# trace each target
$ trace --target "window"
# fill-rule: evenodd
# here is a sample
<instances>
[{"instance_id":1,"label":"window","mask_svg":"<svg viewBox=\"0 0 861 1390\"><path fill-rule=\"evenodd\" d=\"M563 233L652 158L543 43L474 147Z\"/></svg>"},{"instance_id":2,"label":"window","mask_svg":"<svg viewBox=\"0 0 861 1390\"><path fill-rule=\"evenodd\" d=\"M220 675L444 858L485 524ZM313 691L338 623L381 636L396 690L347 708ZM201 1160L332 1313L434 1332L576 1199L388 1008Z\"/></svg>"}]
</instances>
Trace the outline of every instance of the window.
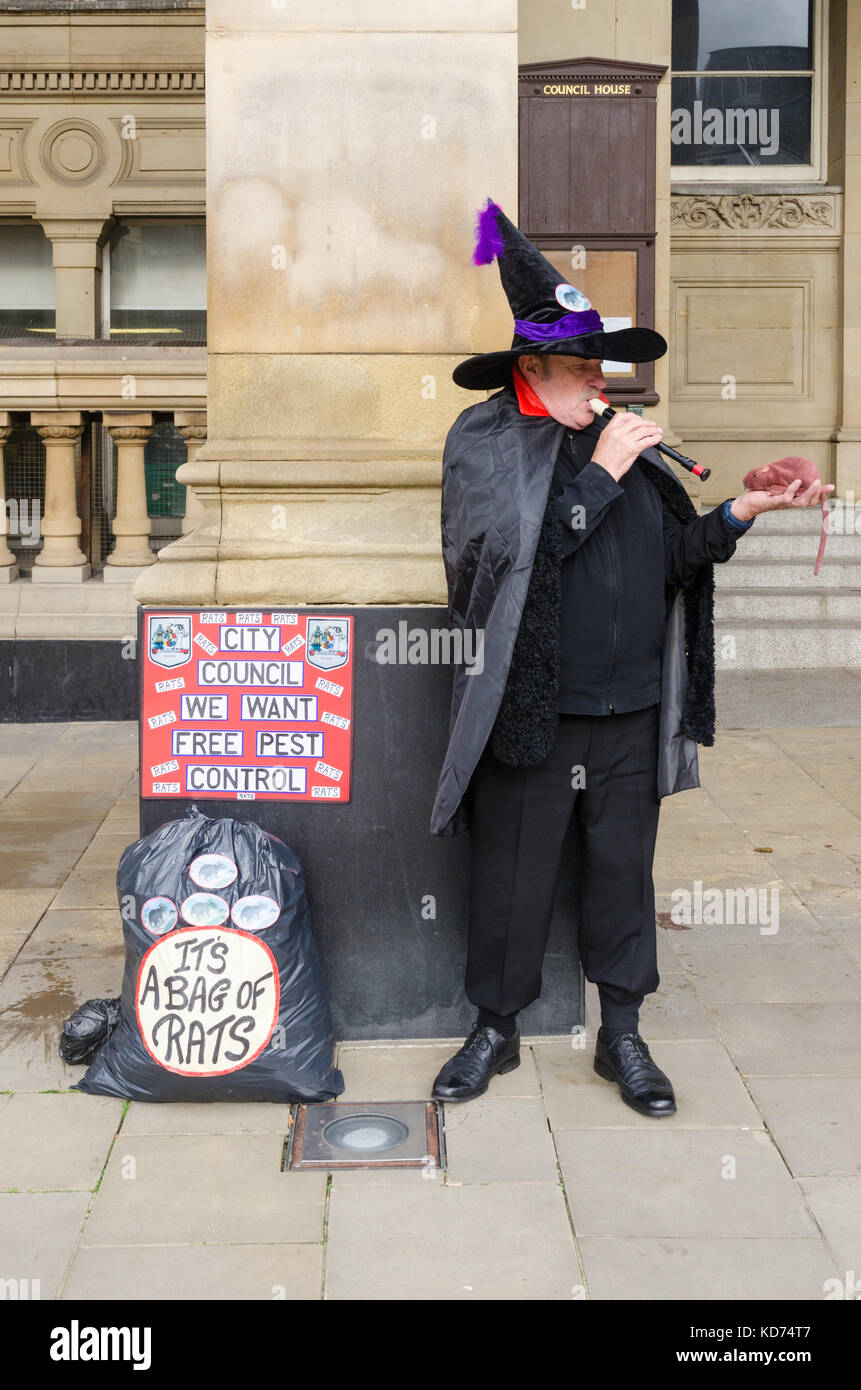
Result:
<instances>
[{"instance_id":1,"label":"window","mask_svg":"<svg viewBox=\"0 0 861 1390\"><path fill-rule=\"evenodd\" d=\"M111 340L140 341L147 338L170 346L206 342L206 286L205 225L203 221L185 222L173 218L121 222L111 233L106 293Z\"/></svg>"},{"instance_id":2,"label":"window","mask_svg":"<svg viewBox=\"0 0 861 1390\"><path fill-rule=\"evenodd\" d=\"M32 221L27 223L4 223L0 228L0 338L6 340L23 338L34 343L53 340L55 324L55 282L51 243L40 225Z\"/></svg>"},{"instance_id":3,"label":"window","mask_svg":"<svg viewBox=\"0 0 861 1390\"><path fill-rule=\"evenodd\" d=\"M821 51L822 36L815 38L815 0L677 0L673 0L671 157L674 175L747 180L817 178L820 166L818 105L820 98L816 54Z\"/></svg>"}]
</instances>

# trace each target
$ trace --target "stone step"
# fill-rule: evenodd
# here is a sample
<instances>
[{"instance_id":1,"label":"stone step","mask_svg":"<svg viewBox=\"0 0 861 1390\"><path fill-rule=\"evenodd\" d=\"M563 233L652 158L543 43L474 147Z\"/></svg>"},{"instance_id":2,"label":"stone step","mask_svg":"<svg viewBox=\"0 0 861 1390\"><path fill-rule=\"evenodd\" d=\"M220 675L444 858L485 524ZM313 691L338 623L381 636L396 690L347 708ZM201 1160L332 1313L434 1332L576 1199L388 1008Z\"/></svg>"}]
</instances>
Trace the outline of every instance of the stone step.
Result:
<instances>
[{"instance_id":1,"label":"stone step","mask_svg":"<svg viewBox=\"0 0 861 1390\"><path fill-rule=\"evenodd\" d=\"M738 619L716 622L715 629L716 646L715 661L717 670L738 670L800 668L840 668L861 667L861 629L857 624L833 619L826 619L814 624L805 619L784 619L766 623L756 618Z\"/></svg>"},{"instance_id":2,"label":"stone step","mask_svg":"<svg viewBox=\"0 0 861 1390\"><path fill-rule=\"evenodd\" d=\"M767 588L733 589L721 588L716 592L716 619L730 621L735 618L747 618L768 621L784 619L803 619L815 621L830 619L861 622L861 590L833 588L821 591L807 592L793 589Z\"/></svg>"},{"instance_id":3,"label":"stone step","mask_svg":"<svg viewBox=\"0 0 861 1390\"><path fill-rule=\"evenodd\" d=\"M784 510L761 514L756 518L754 526L747 534L748 539L765 531L769 533L780 534L803 532L819 533L821 526L821 512L819 508L800 508L792 510ZM845 517L839 522L835 522L835 532L839 524L847 532L852 529ZM702 506L702 514L712 511L712 507ZM861 528L861 509L860 507L858 524Z\"/></svg>"},{"instance_id":4,"label":"stone step","mask_svg":"<svg viewBox=\"0 0 861 1390\"><path fill-rule=\"evenodd\" d=\"M772 588L810 590L841 589L861 589L861 553L856 557L838 556L830 560L827 552L818 577L813 575L815 552L806 560L776 556L764 556L747 559L740 545L734 557L728 563L715 565L715 584L720 589Z\"/></svg>"},{"instance_id":5,"label":"stone step","mask_svg":"<svg viewBox=\"0 0 861 1390\"><path fill-rule=\"evenodd\" d=\"M740 538L732 564L738 561L766 557L775 557L787 559L809 559L812 567L818 554L819 532L795 531L757 531L756 525L751 531ZM830 534L827 539L822 571L833 558L861 558L861 535Z\"/></svg>"}]
</instances>

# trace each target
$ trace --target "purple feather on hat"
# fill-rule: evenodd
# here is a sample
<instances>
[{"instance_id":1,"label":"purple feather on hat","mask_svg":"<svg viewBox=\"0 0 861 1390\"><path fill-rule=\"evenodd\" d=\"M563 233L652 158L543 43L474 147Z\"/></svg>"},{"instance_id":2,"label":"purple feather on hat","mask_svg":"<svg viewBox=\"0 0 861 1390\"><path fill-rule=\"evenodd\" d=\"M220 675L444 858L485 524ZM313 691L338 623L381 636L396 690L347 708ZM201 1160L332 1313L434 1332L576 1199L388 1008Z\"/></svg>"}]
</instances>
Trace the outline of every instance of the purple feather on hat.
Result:
<instances>
[{"instance_id":1,"label":"purple feather on hat","mask_svg":"<svg viewBox=\"0 0 861 1390\"><path fill-rule=\"evenodd\" d=\"M497 224L497 216L503 210L488 197L486 206L478 212L476 224L476 244L472 258L475 265L489 264L503 253L506 245Z\"/></svg>"}]
</instances>

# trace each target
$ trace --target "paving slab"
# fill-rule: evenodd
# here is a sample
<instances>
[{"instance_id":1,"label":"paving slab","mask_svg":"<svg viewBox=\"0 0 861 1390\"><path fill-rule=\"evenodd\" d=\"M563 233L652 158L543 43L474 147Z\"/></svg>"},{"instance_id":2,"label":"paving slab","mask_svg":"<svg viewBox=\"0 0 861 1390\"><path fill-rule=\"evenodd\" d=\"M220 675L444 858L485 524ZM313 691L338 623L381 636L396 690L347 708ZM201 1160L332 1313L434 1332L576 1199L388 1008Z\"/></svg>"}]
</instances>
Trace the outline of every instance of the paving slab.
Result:
<instances>
[{"instance_id":1,"label":"paving slab","mask_svg":"<svg viewBox=\"0 0 861 1390\"><path fill-rule=\"evenodd\" d=\"M97 829L97 820L72 816L61 819L16 820L0 807L0 881L6 889L58 888L86 849Z\"/></svg>"},{"instance_id":2,"label":"paving slab","mask_svg":"<svg viewBox=\"0 0 861 1390\"><path fill-rule=\"evenodd\" d=\"M52 810L52 804L44 784L27 777L5 796L2 802L3 813L20 821L36 821L46 818L46 811ZM75 787L72 791L64 790L63 798L74 808L75 817L90 818L99 828L115 803L119 781L115 779L97 787Z\"/></svg>"},{"instance_id":3,"label":"paving slab","mask_svg":"<svg viewBox=\"0 0 861 1390\"><path fill-rule=\"evenodd\" d=\"M37 759L56 745L71 726L66 723L28 723L24 724L4 723L0 725L0 755L13 757L23 755Z\"/></svg>"},{"instance_id":4,"label":"paving slab","mask_svg":"<svg viewBox=\"0 0 861 1390\"><path fill-rule=\"evenodd\" d=\"M47 911L21 947L18 958L21 963L44 959L57 959L102 953L115 954L124 947L121 918L117 906L112 909L52 909Z\"/></svg>"},{"instance_id":5,"label":"paving slab","mask_svg":"<svg viewBox=\"0 0 861 1390\"><path fill-rule=\"evenodd\" d=\"M169 1103L151 1103L131 1101L123 1123L123 1135L179 1135L251 1133L275 1133L286 1139L289 1127L290 1107L282 1103L249 1102Z\"/></svg>"},{"instance_id":6,"label":"paving slab","mask_svg":"<svg viewBox=\"0 0 861 1390\"><path fill-rule=\"evenodd\" d=\"M0 1193L0 1275L7 1279L28 1280L28 1297L33 1293L32 1280L39 1280L38 1296L41 1300L56 1299L86 1218L92 1195L86 1191L75 1192L17 1193Z\"/></svg>"},{"instance_id":7,"label":"paving slab","mask_svg":"<svg viewBox=\"0 0 861 1390\"><path fill-rule=\"evenodd\" d=\"M812 1176L799 1179L799 1185L828 1244L840 1272L845 1276L848 1271L854 1272L852 1282L856 1290L856 1297L861 1296L861 1177L839 1176Z\"/></svg>"},{"instance_id":8,"label":"paving slab","mask_svg":"<svg viewBox=\"0 0 861 1390\"><path fill-rule=\"evenodd\" d=\"M124 833L97 836L93 840L64 882L53 903L54 908L84 908L91 909L117 907L116 877L120 859L125 849L132 840Z\"/></svg>"},{"instance_id":9,"label":"paving slab","mask_svg":"<svg viewBox=\"0 0 861 1390\"><path fill-rule=\"evenodd\" d=\"M720 1004L710 1007L723 1040L743 1075L861 1075L861 1050L857 1041L861 1035L861 1005L852 1003L830 1004L774 1003L752 1004Z\"/></svg>"},{"instance_id":10,"label":"paving slab","mask_svg":"<svg viewBox=\"0 0 861 1390\"><path fill-rule=\"evenodd\" d=\"M0 946L8 950L14 946L15 950L25 941L48 908L55 892L51 887L34 889L21 888L17 889L0 888Z\"/></svg>"},{"instance_id":11,"label":"paving slab","mask_svg":"<svg viewBox=\"0 0 861 1390\"><path fill-rule=\"evenodd\" d=\"M812 1238L672 1238L650 1239L585 1237L578 1240L591 1300L705 1301L744 1300L816 1301L823 1299L825 1282L834 1278L837 1270L820 1240ZM702 1343L713 1350L715 1342Z\"/></svg>"},{"instance_id":12,"label":"paving slab","mask_svg":"<svg viewBox=\"0 0 861 1390\"><path fill-rule=\"evenodd\" d=\"M558 1180L556 1157L542 1102L539 1098L507 1099L486 1095L464 1104L448 1104L444 1107L448 1181L468 1183L497 1181L546 1182L552 1183Z\"/></svg>"},{"instance_id":13,"label":"paving slab","mask_svg":"<svg viewBox=\"0 0 861 1390\"><path fill-rule=\"evenodd\" d=\"M78 1252L63 1292L63 1300L183 1301L188 1300L286 1301L320 1300L322 1287L323 1244L259 1244L237 1243L86 1248Z\"/></svg>"},{"instance_id":14,"label":"paving slab","mask_svg":"<svg viewBox=\"0 0 861 1390\"><path fill-rule=\"evenodd\" d=\"M85 1246L223 1243L287 1244L322 1241L326 1181L326 1173L281 1173L283 1138L278 1133L163 1135L120 1134L112 1153L81 1243Z\"/></svg>"},{"instance_id":15,"label":"paving slab","mask_svg":"<svg viewBox=\"0 0 861 1390\"><path fill-rule=\"evenodd\" d=\"M25 1191L92 1191L97 1184L122 1116L123 1102L113 1098L85 1096L77 1093L33 1094L19 1093L12 1096L3 1111L3 1121L0 1133L0 1189Z\"/></svg>"},{"instance_id":16,"label":"paving slab","mask_svg":"<svg viewBox=\"0 0 861 1390\"><path fill-rule=\"evenodd\" d=\"M684 958L680 963L678 957L693 957L702 949L727 949L738 945L749 946L764 942L802 944L809 940L818 940L826 935L819 920L787 886L781 885L776 932L772 922L711 923L693 922L689 925L671 925L667 923L663 926L677 959L677 964L687 968L689 961ZM673 906L668 894L660 904L660 911L670 912Z\"/></svg>"},{"instance_id":17,"label":"paving slab","mask_svg":"<svg viewBox=\"0 0 861 1390\"><path fill-rule=\"evenodd\" d=\"M779 942L775 937L762 937L754 944L738 945L731 949L716 945L700 947L688 963L689 977L699 997L707 1003L815 1003L861 1002L861 972L834 941L820 938L797 944Z\"/></svg>"},{"instance_id":18,"label":"paving slab","mask_svg":"<svg viewBox=\"0 0 861 1390\"><path fill-rule=\"evenodd\" d=\"M861 1088L856 1077L803 1076L781 1077L750 1077L749 1087L766 1124L791 1171L796 1175L841 1173L861 1176Z\"/></svg>"},{"instance_id":19,"label":"paving slab","mask_svg":"<svg viewBox=\"0 0 861 1390\"><path fill-rule=\"evenodd\" d=\"M650 1132L656 1124L673 1129L763 1129L763 1124L743 1082L723 1046L716 1039L683 1041L661 1040L649 1045L653 1058L672 1080L677 1100L677 1114L658 1120L639 1114L621 1100L618 1086L598 1077L593 1068L594 1047L586 1055L573 1053L562 1045L553 1044L536 1054L547 1114L554 1133L567 1129L631 1129Z\"/></svg>"},{"instance_id":20,"label":"paving slab","mask_svg":"<svg viewBox=\"0 0 861 1390\"><path fill-rule=\"evenodd\" d=\"M822 926L824 933L844 951L857 967L861 969L861 919L845 919L823 921Z\"/></svg>"},{"instance_id":21,"label":"paving slab","mask_svg":"<svg viewBox=\"0 0 861 1390\"><path fill-rule=\"evenodd\" d=\"M338 1099L342 1102L419 1100L430 1099L433 1082L441 1067L459 1047L462 1040L427 1045L407 1043L383 1046L340 1044L337 1063L344 1075L346 1090ZM501 1096L535 1096L539 1094L538 1079L532 1052L528 1045L521 1043L521 1066L506 1075L493 1078L493 1094Z\"/></svg>"},{"instance_id":22,"label":"paving slab","mask_svg":"<svg viewBox=\"0 0 861 1390\"><path fill-rule=\"evenodd\" d=\"M557 1184L496 1183L441 1187L428 1183L392 1188L333 1185L330 1202L326 1276L326 1300L386 1300L399 1301L570 1300L582 1283L562 1190Z\"/></svg>"},{"instance_id":23,"label":"paving slab","mask_svg":"<svg viewBox=\"0 0 861 1390\"><path fill-rule=\"evenodd\" d=\"M70 1087L84 1075L84 1067L71 1067L60 1059L58 1048L64 1020L87 999L99 997L115 997L120 993L125 954L119 949L116 954L93 954L47 960L41 959L10 966L0 986L0 1090L32 1091Z\"/></svg>"},{"instance_id":24,"label":"paving slab","mask_svg":"<svg viewBox=\"0 0 861 1390\"><path fill-rule=\"evenodd\" d=\"M679 970L677 961L677 970L662 972L659 990L646 998L640 1012L640 1031L649 1042L659 1039L708 1039L714 1037L714 1024L692 984L684 972Z\"/></svg>"},{"instance_id":25,"label":"paving slab","mask_svg":"<svg viewBox=\"0 0 861 1390\"><path fill-rule=\"evenodd\" d=\"M559 1130L554 1135L576 1235L659 1237L757 1236L764 1237L812 1237L816 1231L796 1186L767 1134L740 1130L734 1132L657 1129L664 1121L652 1121L656 1132L611 1130Z\"/></svg>"}]
</instances>

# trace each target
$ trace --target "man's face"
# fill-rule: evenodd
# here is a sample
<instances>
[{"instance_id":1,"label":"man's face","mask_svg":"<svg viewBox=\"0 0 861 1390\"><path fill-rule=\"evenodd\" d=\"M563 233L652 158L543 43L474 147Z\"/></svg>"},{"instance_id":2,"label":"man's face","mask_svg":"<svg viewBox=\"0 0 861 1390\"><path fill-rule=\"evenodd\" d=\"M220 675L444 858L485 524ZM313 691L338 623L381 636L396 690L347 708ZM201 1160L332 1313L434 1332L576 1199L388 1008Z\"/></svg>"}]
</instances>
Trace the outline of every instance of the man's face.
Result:
<instances>
[{"instance_id":1,"label":"man's face","mask_svg":"<svg viewBox=\"0 0 861 1390\"><path fill-rule=\"evenodd\" d=\"M587 402L606 386L606 381L601 370L601 361L559 354L523 355L518 360L519 369L553 418L573 429L583 429L595 417Z\"/></svg>"}]
</instances>

